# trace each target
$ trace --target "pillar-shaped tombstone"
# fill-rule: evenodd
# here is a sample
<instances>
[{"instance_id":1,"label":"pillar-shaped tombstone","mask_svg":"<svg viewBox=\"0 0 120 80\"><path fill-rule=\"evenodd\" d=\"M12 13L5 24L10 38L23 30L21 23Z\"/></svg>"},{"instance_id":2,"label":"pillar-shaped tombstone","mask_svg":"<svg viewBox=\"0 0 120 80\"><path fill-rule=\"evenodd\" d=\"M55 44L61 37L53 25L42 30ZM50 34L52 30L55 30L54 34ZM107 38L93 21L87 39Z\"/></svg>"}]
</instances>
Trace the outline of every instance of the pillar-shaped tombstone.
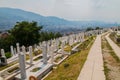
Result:
<instances>
[{"instance_id":1,"label":"pillar-shaped tombstone","mask_svg":"<svg viewBox=\"0 0 120 80\"><path fill-rule=\"evenodd\" d=\"M42 49L42 42L40 42L39 44L41 51Z\"/></svg>"},{"instance_id":2,"label":"pillar-shaped tombstone","mask_svg":"<svg viewBox=\"0 0 120 80\"><path fill-rule=\"evenodd\" d=\"M84 33L82 33L81 38L81 42L85 41L84 40Z\"/></svg>"},{"instance_id":3,"label":"pillar-shaped tombstone","mask_svg":"<svg viewBox=\"0 0 120 80\"><path fill-rule=\"evenodd\" d=\"M58 50L59 43L57 38L55 42L56 50Z\"/></svg>"},{"instance_id":4,"label":"pillar-shaped tombstone","mask_svg":"<svg viewBox=\"0 0 120 80\"><path fill-rule=\"evenodd\" d=\"M48 53L48 41L45 41L46 53Z\"/></svg>"},{"instance_id":5,"label":"pillar-shaped tombstone","mask_svg":"<svg viewBox=\"0 0 120 80\"><path fill-rule=\"evenodd\" d=\"M1 62L3 65L7 65L7 59L6 58L4 49L1 49L1 53L2 57L1 58Z\"/></svg>"},{"instance_id":6,"label":"pillar-shaped tombstone","mask_svg":"<svg viewBox=\"0 0 120 80\"><path fill-rule=\"evenodd\" d=\"M25 46L22 46L22 52L23 52L25 56L24 55L26 61L26 53Z\"/></svg>"},{"instance_id":7,"label":"pillar-shaped tombstone","mask_svg":"<svg viewBox=\"0 0 120 80\"><path fill-rule=\"evenodd\" d=\"M54 51L56 51L56 48L57 50L55 39L54 41Z\"/></svg>"},{"instance_id":8,"label":"pillar-shaped tombstone","mask_svg":"<svg viewBox=\"0 0 120 80\"><path fill-rule=\"evenodd\" d=\"M48 42L47 45L47 54L50 55L50 46Z\"/></svg>"},{"instance_id":9,"label":"pillar-shaped tombstone","mask_svg":"<svg viewBox=\"0 0 120 80\"><path fill-rule=\"evenodd\" d=\"M30 62L31 66L33 62L33 55L32 46L29 46L29 50Z\"/></svg>"},{"instance_id":10,"label":"pillar-shaped tombstone","mask_svg":"<svg viewBox=\"0 0 120 80\"><path fill-rule=\"evenodd\" d=\"M74 35L72 35L72 43L74 43Z\"/></svg>"},{"instance_id":11,"label":"pillar-shaped tombstone","mask_svg":"<svg viewBox=\"0 0 120 80\"><path fill-rule=\"evenodd\" d=\"M43 60L43 64L47 64L47 46L45 42L42 48Z\"/></svg>"},{"instance_id":12,"label":"pillar-shaped tombstone","mask_svg":"<svg viewBox=\"0 0 120 80\"><path fill-rule=\"evenodd\" d=\"M17 53L16 48L14 48L14 55L18 54Z\"/></svg>"},{"instance_id":13,"label":"pillar-shaped tombstone","mask_svg":"<svg viewBox=\"0 0 120 80\"><path fill-rule=\"evenodd\" d=\"M17 52L19 55L20 51L19 43L16 43L17 48Z\"/></svg>"},{"instance_id":14,"label":"pillar-shaped tombstone","mask_svg":"<svg viewBox=\"0 0 120 80\"><path fill-rule=\"evenodd\" d=\"M38 51L37 44L35 44L34 47L34 51Z\"/></svg>"},{"instance_id":15,"label":"pillar-shaped tombstone","mask_svg":"<svg viewBox=\"0 0 120 80\"><path fill-rule=\"evenodd\" d=\"M40 50L40 46L37 46L37 49Z\"/></svg>"},{"instance_id":16,"label":"pillar-shaped tombstone","mask_svg":"<svg viewBox=\"0 0 120 80\"><path fill-rule=\"evenodd\" d=\"M14 51L13 46L10 46L10 48L12 56L16 55L14 53Z\"/></svg>"},{"instance_id":17,"label":"pillar-shaped tombstone","mask_svg":"<svg viewBox=\"0 0 120 80\"><path fill-rule=\"evenodd\" d=\"M63 41L61 45L62 53L64 56L64 43Z\"/></svg>"},{"instance_id":18,"label":"pillar-shaped tombstone","mask_svg":"<svg viewBox=\"0 0 120 80\"><path fill-rule=\"evenodd\" d=\"M4 49L1 49L1 53L2 57L6 57L5 54L5 53Z\"/></svg>"},{"instance_id":19,"label":"pillar-shaped tombstone","mask_svg":"<svg viewBox=\"0 0 120 80\"><path fill-rule=\"evenodd\" d=\"M76 38L76 42L79 42L79 37L77 33Z\"/></svg>"},{"instance_id":20,"label":"pillar-shaped tombstone","mask_svg":"<svg viewBox=\"0 0 120 80\"><path fill-rule=\"evenodd\" d=\"M51 64L53 64L54 60L54 54L53 50L52 50L54 46L52 44L50 48L51 52L50 50L51 60Z\"/></svg>"},{"instance_id":21,"label":"pillar-shaped tombstone","mask_svg":"<svg viewBox=\"0 0 120 80\"><path fill-rule=\"evenodd\" d=\"M19 64L20 68L21 80L25 80L26 79L26 75L25 62L24 53L22 51L19 55Z\"/></svg>"},{"instance_id":22,"label":"pillar-shaped tombstone","mask_svg":"<svg viewBox=\"0 0 120 80\"><path fill-rule=\"evenodd\" d=\"M73 40L71 35L70 37L69 44L72 45L73 44Z\"/></svg>"},{"instance_id":23,"label":"pillar-shaped tombstone","mask_svg":"<svg viewBox=\"0 0 120 80\"><path fill-rule=\"evenodd\" d=\"M52 40L52 45L55 45L55 39Z\"/></svg>"},{"instance_id":24,"label":"pillar-shaped tombstone","mask_svg":"<svg viewBox=\"0 0 120 80\"><path fill-rule=\"evenodd\" d=\"M67 44L69 44L70 38L70 36L68 36L67 39Z\"/></svg>"},{"instance_id":25,"label":"pillar-shaped tombstone","mask_svg":"<svg viewBox=\"0 0 120 80\"><path fill-rule=\"evenodd\" d=\"M22 52L25 54L26 53L25 46L22 46Z\"/></svg>"}]
</instances>

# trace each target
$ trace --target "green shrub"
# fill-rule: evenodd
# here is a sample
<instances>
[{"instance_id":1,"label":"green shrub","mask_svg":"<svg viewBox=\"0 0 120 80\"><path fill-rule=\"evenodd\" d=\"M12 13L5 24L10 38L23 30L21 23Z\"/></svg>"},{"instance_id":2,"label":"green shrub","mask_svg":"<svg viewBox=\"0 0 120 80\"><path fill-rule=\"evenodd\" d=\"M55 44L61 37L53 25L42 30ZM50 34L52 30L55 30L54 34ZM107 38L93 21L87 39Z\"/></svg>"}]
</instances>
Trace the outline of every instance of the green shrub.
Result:
<instances>
[{"instance_id":1,"label":"green shrub","mask_svg":"<svg viewBox=\"0 0 120 80\"><path fill-rule=\"evenodd\" d=\"M64 68L66 68L70 66L68 65L70 64L66 63L64 64Z\"/></svg>"},{"instance_id":2,"label":"green shrub","mask_svg":"<svg viewBox=\"0 0 120 80\"><path fill-rule=\"evenodd\" d=\"M5 53L6 58L10 58L12 56L10 52L6 52L8 53Z\"/></svg>"}]
</instances>

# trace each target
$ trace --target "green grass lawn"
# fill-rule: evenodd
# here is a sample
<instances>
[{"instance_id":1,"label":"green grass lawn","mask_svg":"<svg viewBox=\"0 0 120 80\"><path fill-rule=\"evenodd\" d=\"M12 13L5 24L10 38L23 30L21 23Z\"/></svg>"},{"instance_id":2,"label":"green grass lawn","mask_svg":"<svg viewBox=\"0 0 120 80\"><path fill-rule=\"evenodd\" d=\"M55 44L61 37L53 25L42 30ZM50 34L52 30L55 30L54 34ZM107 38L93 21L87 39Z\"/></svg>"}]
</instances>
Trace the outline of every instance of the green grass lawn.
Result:
<instances>
[{"instance_id":1,"label":"green grass lawn","mask_svg":"<svg viewBox=\"0 0 120 80\"><path fill-rule=\"evenodd\" d=\"M88 47L88 48L76 53L71 55L63 62L59 65L58 64L57 69L53 69L52 73L45 78L45 80L77 80L78 77L81 70L83 66L85 61L86 61L87 57L88 54L91 46L90 47ZM84 42L82 42L84 43L80 45L79 48L83 48L83 45L84 45L84 48L88 46L89 44L89 42L92 46L91 40L92 42L93 38L89 38L91 39ZM87 45L85 45L83 44L86 44L87 42ZM80 47L81 45L82 47Z\"/></svg>"}]
</instances>

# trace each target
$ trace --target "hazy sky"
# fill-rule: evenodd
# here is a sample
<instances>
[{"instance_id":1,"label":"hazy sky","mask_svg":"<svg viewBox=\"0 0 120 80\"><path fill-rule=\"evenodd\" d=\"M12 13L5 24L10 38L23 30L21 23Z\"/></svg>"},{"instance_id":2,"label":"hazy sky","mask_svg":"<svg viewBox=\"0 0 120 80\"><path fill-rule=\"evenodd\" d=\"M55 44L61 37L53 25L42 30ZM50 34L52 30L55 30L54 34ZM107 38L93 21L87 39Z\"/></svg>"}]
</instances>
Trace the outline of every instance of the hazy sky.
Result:
<instances>
[{"instance_id":1,"label":"hazy sky","mask_svg":"<svg viewBox=\"0 0 120 80\"><path fill-rule=\"evenodd\" d=\"M120 0L0 0L0 7L8 7L17 8L33 12L38 13L45 16L56 16L70 20L90 20L107 21L120 22Z\"/></svg>"}]
</instances>

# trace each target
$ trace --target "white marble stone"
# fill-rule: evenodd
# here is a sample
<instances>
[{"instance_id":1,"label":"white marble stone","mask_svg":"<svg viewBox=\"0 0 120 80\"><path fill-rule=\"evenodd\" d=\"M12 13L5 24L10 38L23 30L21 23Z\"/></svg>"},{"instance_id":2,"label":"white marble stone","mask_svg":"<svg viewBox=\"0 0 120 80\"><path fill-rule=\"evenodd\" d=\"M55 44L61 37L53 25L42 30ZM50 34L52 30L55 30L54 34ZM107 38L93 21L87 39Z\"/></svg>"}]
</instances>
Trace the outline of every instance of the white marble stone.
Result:
<instances>
[{"instance_id":1,"label":"white marble stone","mask_svg":"<svg viewBox=\"0 0 120 80\"><path fill-rule=\"evenodd\" d=\"M2 57L6 57L5 54L5 53L4 49L1 49L1 53Z\"/></svg>"},{"instance_id":2,"label":"white marble stone","mask_svg":"<svg viewBox=\"0 0 120 80\"><path fill-rule=\"evenodd\" d=\"M51 57L51 64L53 64L54 60L54 52L52 50L54 46L52 44L50 48L51 48L51 53L50 51Z\"/></svg>"},{"instance_id":3,"label":"white marble stone","mask_svg":"<svg viewBox=\"0 0 120 80\"><path fill-rule=\"evenodd\" d=\"M22 46L22 52L24 53L25 61L26 59L26 53L25 46Z\"/></svg>"},{"instance_id":4,"label":"white marble stone","mask_svg":"<svg viewBox=\"0 0 120 80\"><path fill-rule=\"evenodd\" d=\"M32 46L29 46L29 52L30 62L31 66L33 62L33 53Z\"/></svg>"},{"instance_id":5,"label":"white marble stone","mask_svg":"<svg viewBox=\"0 0 120 80\"><path fill-rule=\"evenodd\" d=\"M19 55L19 64L20 68L21 80L25 80L27 76L26 75L25 62L24 53L21 52Z\"/></svg>"},{"instance_id":6,"label":"white marble stone","mask_svg":"<svg viewBox=\"0 0 120 80\"><path fill-rule=\"evenodd\" d=\"M14 50L13 46L10 46L10 48L12 56L16 55L14 54Z\"/></svg>"},{"instance_id":7,"label":"white marble stone","mask_svg":"<svg viewBox=\"0 0 120 80\"><path fill-rule=\"evenodd\" d=\"M20 51L19 43L16 43L17 48L17 52L19 55Z\"/></svg>"},{"instance_id":8,"label":"white marble stone","mask_svg":"<svg viewBox=\"0 0 120 80\"><path fill-rule=\"evenodd\" d=\"M14 53L16 56L17 53L16 48L14 48Z\"/></svg>"},{"instance_id":9,"label":"white marble stone","mask_svg":"<svg viewBox=\"0 0 120 80\"><path fill-rule=\"evenodd\" d=\"M65 45L63 41L61 44L62 53L64 56L64 47Z\"/></svg>"},{"instance_id":10,"label":"white marble stone","mask_svg":"<svg viewBox=\"0 0 120 80\"><path fill-rule=\"evenodd\" d=\"M43 60L43 64L47 64L47 44L45 42L42 48Z\"/></svg>"}]
</instances>

